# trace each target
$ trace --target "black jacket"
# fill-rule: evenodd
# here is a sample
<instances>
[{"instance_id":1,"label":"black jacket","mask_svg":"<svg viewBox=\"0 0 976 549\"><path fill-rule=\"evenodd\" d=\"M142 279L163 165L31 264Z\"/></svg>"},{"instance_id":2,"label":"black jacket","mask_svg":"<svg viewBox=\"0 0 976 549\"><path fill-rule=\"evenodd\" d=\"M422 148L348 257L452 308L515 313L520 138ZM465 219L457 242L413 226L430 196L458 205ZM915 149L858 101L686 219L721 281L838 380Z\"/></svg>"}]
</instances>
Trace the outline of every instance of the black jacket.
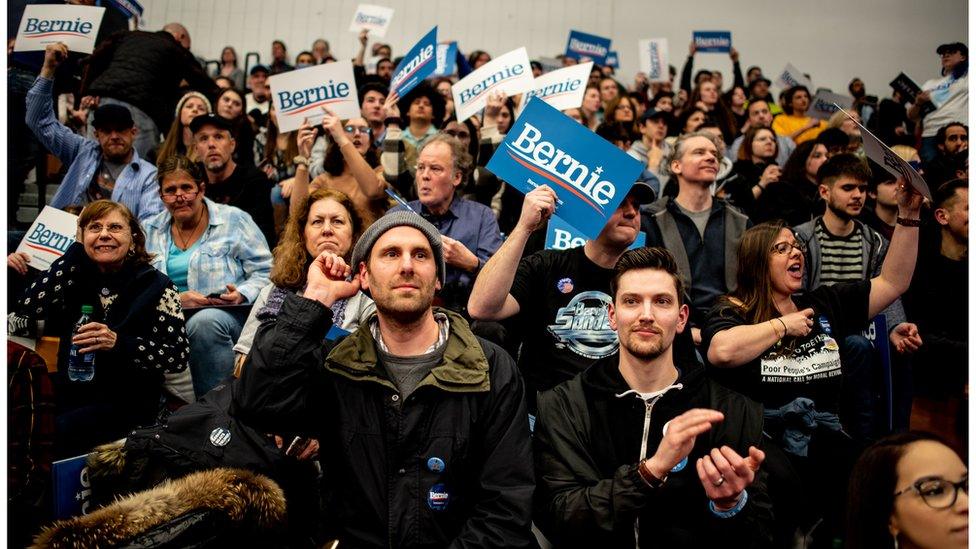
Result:
<instances>
[{"instance_id":1,"label":"black jacket","mask_svg":"<svg viewBox=\"0 0 976 549\"><path fill-rule=\"evenodd\" d=\"M449 312L451 331L443 359L404 401L379 364L371 330L365 324L326 355L322 342L332 323L331 311L315 301L288 294L276 320L270 320L260 327L241 378L235 386L232 413L248 424L270 432L296 431L319 438L323 471L322 488L328 534L339 539L341 547L522 547L535 545L530 526L534 480L524 387L511 358L495 345L476 338L460 315ZM446 508L434 511L429 498L446 493ZM428 462L437 457L444 463L440 473Z\"/></svg>"},{"instance_id":2,"label":"black jacket","mask_svg":"<svg viewBox=\"0 0 976 549\"><path fill-rule=\"evenodd\" d=\"M181 82L185 80L191 89L199 91L213 99L217 91L216 85L196 60L190 51L184 48L166 31L153 32L130 31L113 35L96 49L88 60L82 83L82 95L104 96L127 102L139 108L152 118L160 132L167 131L174 117L175 106L185 91L181 87Z\"/></svg>"},{"instance_id":3,"label":"black jacket","mask_svg":"<svg viewBox=\"0 0 976 549\"><path fill-rule=\"evenodd\" d=\"M750 445L761 447L763 411L761 405L706 378L699 365L681 365L678 382L683 388L669 390L652 405L646 456L652 456L663 437L663 424L692 408L711 408L725 413L725 420L698 437L683 469L671 472L662 488L652 490L637 473L646 408L645 403L634 395L616 396L630 390L618 368L617 355L600 360L578 376L539 396L535 435L535 457L538 476L535 521L555 547L635 547L635 519L639 518L640 547L763 547L771 545L772 514L762 468L749 488L747 505L734 518L720 519L709 510L707 498L696 470L696 460L714 448L726 444L745 457Z\"/></svg>"}]
</instances>

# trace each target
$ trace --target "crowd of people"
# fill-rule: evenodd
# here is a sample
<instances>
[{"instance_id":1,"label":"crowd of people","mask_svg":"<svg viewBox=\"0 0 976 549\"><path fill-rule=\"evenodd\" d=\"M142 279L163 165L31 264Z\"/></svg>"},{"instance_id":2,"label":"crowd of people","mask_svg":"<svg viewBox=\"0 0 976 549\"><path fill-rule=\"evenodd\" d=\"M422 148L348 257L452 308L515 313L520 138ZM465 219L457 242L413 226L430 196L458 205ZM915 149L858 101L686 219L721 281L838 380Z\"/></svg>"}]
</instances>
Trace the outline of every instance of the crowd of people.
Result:
<instances>
[{"instance_id":1,"label":"crowd of people","mask_svg":"<svg viewBox=\"0 0 976 549\"><path fill-rule=\"evenodd\" d=\"M361 114L344 120L326 108L321 123L279 132L268 76L337 60L321 38L292 58L281 39L271 45L271 62L244 68L230 45L210 73L190 51L190 32L173 22L157 32L126 30L104 37L89 57L50 44L42 57L11 59L23 120L11 120L10 192L19 192L35 151L61 160L63 177L51 205L78 214L78 240L46 270L34 269L28 253L9 253L10 334L60 337L56 370L25 413L10 416L10 526L22 543L52 519L47 491L52 461L87 453L93 492L103 502L218 465L251 470L277 481L288 507L288 525L260 532L260 522L232 517L218 529L176 528L152 533L180 546L216 539L314 547L336 538L342 547L530 546L691 547L965 547L968 534L968 315L968 47L960 42L939 45L933 78L913 100L897 90L879 102L855 76L848 87L854 102L825 121L810 114L812 90L799 84L774 95L761 67L742 69L734 47L731 87L717 70L695 69L696 47L666 82L620 82L611 68L594 65L580 106L562 112L642 163L644 169L596 238L570 249L545 249L546 224L557 210L558 195L546 184L524 195L485 167L520 113L521 97L491 92L482 113L457 121L450 85L492 59L484 50L457 55L457 74L422 83L401 97L388 88L399 57L362 31L354 64ZM932 197L867 157L859 123L922 173ZM30 349L9 341L11 372L46 372ZM70 380L65 366L73 353L94 353L94 380ZM89 516L97 544L111 540L110 510ZM70 520L44 533L66 543L81 532ZM82 305L94 306L91 322L74 329ZM55 109L60 94L69 94L70 109Z\"/></svg>"}]
</instances>

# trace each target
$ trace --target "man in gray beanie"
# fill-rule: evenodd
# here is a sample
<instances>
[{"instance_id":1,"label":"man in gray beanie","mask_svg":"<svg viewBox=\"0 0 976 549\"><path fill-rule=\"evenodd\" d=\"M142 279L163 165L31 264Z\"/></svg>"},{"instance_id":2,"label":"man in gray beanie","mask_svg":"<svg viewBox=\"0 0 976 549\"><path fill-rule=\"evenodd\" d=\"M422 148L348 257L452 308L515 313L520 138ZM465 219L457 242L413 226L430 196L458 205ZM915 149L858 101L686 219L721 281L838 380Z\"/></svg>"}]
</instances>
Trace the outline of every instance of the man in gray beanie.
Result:
<instances>
[{"instance_id":1,"label":"man in gray beanie","mask_svg":"<svg viewBox=\"0 0 976 549\"><path fill-rule=\"evenodd\" d=\"M234 392L234 415L268 432L293 432L320 440L324 513L328 536L350 546L394 545L398 547L462 545L524 548L536 544L530 528L534 478L524 388L511 357L495 345L474 336L465 320L454 312L432 307L434 295L446 279L441 237L435 227L413 212L394 212L377 220L360 238L352 254L352 268L336 255L324 251L310 266L304 296L287 295L276 321L262 325ZM332 304L361 290L371 293L377 313L328 352L322 342L332 326Z\"/></svg>"}]
</instances>

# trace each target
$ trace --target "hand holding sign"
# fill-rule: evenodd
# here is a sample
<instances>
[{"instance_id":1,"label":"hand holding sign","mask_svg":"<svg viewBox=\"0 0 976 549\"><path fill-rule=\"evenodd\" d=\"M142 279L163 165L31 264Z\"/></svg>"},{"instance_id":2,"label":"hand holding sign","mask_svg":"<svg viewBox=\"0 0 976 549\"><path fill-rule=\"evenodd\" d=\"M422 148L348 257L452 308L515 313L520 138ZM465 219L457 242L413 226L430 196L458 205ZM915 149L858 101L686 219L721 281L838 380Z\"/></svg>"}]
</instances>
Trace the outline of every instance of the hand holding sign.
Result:
<instances>
[{"instance_id":1,"label":"hand holding sign","mask_svg":"<svg viewBox=\"0 0 976 549\"><path fill-rule=\"evenodd\" d=\"M487 101L484 112L484 127L493 127L497 126L497 120L505 101L505 95L500 91L493 91L488 94Z\"/></svg>"},{"instance_id":2,"label":"hand holding sign","mask_svg":"<svg viewBox=\"0 0 976 549\"><path fill-rule=\"evenodd\" d=\"M306 119L299 128L296 140L298 149L300 155L305 157L306 159L310 157L313 145L316 138L315 128L312 127Z\"/></svg>"},{"instance_id":3,"label":"hand holding sign","mask_svg":"<svg viewBox=\"0 0 976 549\"><path fill-rule=\"evenodd\" d=\"M391 92L386 99L383 106L383 114L384 118L400 118L400 113L398 103L400 96L395 92Z\"/></svg>"},{"instance_id":4,"label":"hand holding sign","mask_svg":"<svg viewBox=\"0 0 976 549\"><path fill-rule=\"evenodd\" d=\"M48 78L53 78L55 72L58 66L67 58L68 52L67 46L63 42L58 42L53 44L48 44L45 49L45 53L41 76Z\"/></svg>"},{"instance_id":5,"label":"hand holding sign","mask_svg":"<svg viewBox=\"0 0 976 549\"><path fill-rule=\"evenodd\" d=\"M28 264L30 261L30 256L22 252L15 252L8 255L7 262L8 267L14 270L21 275L26 275L28 271Z\"/></svg>"},{"instance_id":6,"label":"hand holding sign","mask_svg":"<svg viewBox=\"0 0 976 549\"><path fill-rule=\"evenodd\" d=\"M348 139L345 135L341 120L337 115L326 107L321 107L324 114L321 123L322 128L329 133L336 142L337 145L341 147Z\"/></svg>"},{"instance_id":7,"label":"hand holding sign","mask_svg":"<svg viewBox=\"0 0 976 549\"><path fill-rule=\"evenodd\" d=\"M533 232L539 228L552 216L556 209L557 195L548 185L542 185L526 194L517 226L529 233Z\"/></svg>"}]
</instances>

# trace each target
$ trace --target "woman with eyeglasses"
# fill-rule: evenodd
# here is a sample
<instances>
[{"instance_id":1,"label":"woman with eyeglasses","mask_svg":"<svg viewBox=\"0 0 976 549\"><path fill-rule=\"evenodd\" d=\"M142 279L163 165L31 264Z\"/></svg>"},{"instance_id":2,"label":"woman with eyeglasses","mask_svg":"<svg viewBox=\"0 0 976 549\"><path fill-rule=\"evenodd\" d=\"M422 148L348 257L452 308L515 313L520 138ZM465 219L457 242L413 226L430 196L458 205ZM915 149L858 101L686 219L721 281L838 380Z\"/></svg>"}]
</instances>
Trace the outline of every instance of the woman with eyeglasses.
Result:
<instances>
[{"instance_id":1,"label":"woman with eyeglasses","mask_svg":"<svg viewBox=\"0 0 976 549\"><path fill-rule=\"evenodd\" d=\"M36 337L33 328L36 321L45 320L44 333L60 337L57 367L53 380L56 397L55 458L72 457L89 451L96 445L118 439L137 426L151 425L159 414L165 374L186 371L189 352L179 294L171 279L151 266L152 255L147 252L145 235L136 219L125 205L107 200L99 200L86 205L78 219L78 240L30 285L22 299L10 303L9 334ZM67 368L71 344L76 344L80 353L95 353L95 376L89 381L69 380ZM81 316L83 306L92 306L91 320L74 333L74 325Z\"/></svg>"},{"instance_id":2,"label":"woman with eyeglasses","mask_svg":"<svg viewBox=\"0 0 976 549\"><path fill-rule=\"evenodd\" d=\"M379 155L373 144L372 132L368 122L362 117L352 118L344 122L327 108L323 108L326 113L320 125L326 130L327 150L323 163L324 172L309 183L308 167L298 160L290 200L292 211L296 211L309 194L319 189L334 189L349 197L362 223L363 231L391 207L390 197L386 194L387 185L379 159ZM297 141L301 160L308 159L315 139L315 129L306 123L297 130ZM388 97L386 107L392 103Z\"/></svg>"},{"instance_id":3,"label":"woman with eyeglasses","mask_svg":"<svg viewBox=\"0 0 976 549\"><path fill-rule=\"evenodd\" d=\"M231 374L234 367L233 345L238 338L248 313L247 305L253 303L261 289L268 284L272 258L263 235L251 216L236 207L215 203L205 197L207 176L202 165L182 156L172 156L158 167L159 191L166 210L145 221L148 250L156 255L152 265L171 278L180 292L179 298L184 309L188 311L186 326L190 341L190 364L195 395L199 398Z\"/></svg>"},{"instance_id":4,"label":"woman with eyeglasses","mask_svg":"<svg viewBox=\"0 0 976 549\"><path fill-rule=\"evenodd\" d=\"M801 241L782 221L763 223L744 232L737 251L738 265L735 290L719 299L706 318L701 347L711 376L725 385L757 401L765 407L765 429L780 452L772 456L773 468L778 460L802 489L791 491L788 503L780 503L785 515L796 512L798 517L823 516L825 521L820 535L831 535L840 528L840 515L831 511L842 508L842 502L832 501L844 491L842 485L856 452L849 436L844 433L843 422L853 418L841 417L842 368L839 342L866 329L870 320L907 290L915 267L922 196L902 184L898 192L900 224L895 231L879 275L872 279L824 286L802 293L805 256ZM790 524L789 517L779 524Z\"/></svg>"},{"instance_id":5,"label":"woman with eyeglasses","mask_svg":"<svg viewBox=\"0 0 976 549\"><path fill-rule=\"evenodd\" d=\"M877 442L864 451L854 468L850 479L845 546L849 549L886 549L893 548L948 549L968 547L968 468L959 455L933 434L921 432L908 432L890 436Z\"/></svg>"}]
</instances>

